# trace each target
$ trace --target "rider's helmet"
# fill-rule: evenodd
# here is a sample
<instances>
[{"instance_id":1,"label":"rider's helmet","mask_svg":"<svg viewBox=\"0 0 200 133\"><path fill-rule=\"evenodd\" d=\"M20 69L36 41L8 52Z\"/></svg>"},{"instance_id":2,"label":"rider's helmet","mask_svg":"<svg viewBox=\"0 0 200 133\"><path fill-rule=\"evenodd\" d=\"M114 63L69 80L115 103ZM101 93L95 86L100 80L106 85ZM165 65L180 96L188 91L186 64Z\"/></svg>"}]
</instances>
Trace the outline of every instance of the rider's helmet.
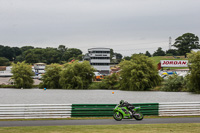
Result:
<instances>
[{"instance_id":1,"label":"rider's helmet","mask_svg":"<svg viewBox=\"0 0 200 133\"><path fill-rule=\"evenodd\" d=\"M121 99L120 104L123 104L124 102L124 100L122 100Z\"/></svg>"}]
</instances>

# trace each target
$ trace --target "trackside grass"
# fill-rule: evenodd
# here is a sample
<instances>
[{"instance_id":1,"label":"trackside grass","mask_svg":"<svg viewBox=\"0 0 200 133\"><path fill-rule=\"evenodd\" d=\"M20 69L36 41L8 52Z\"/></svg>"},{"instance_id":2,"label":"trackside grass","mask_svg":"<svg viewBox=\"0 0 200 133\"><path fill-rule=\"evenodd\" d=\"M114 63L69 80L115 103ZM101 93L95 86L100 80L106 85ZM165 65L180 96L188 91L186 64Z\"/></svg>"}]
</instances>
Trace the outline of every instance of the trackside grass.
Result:
<instances>
[{"instance_id":1,"label":"trackside grass","mask_svg":"<svg viewBox=\"0 0 200 133\"><path fill-rule=\"evenodd\" d=\"M1 127L0 129L0 133L117 133L126 132L149 133L173 133L171 132L180 133L198 133L200 130L200 123L193 123L191 124L146 124L138 125L140 124L134 125L94 125L74 126L43 126L37 127L39 126L29 127Z\"/></svg>"},{"instance_id":2,"label":"trackside grass","mask_svg":"<svg viewBox=\"0 0 200 133\"><path fill-rule=\"evenodd\" d=\"M33 119L0 119L0 121L26 121L41 120L80 120L95 119L113 119L113 117L73 117L71 118L49 118ZM200 115L197 116L144 116L144 119L149 119L153 118L151 119L160 118L187 118L185 117L190 118L200 117Z\"/></svg>"}]
</instances>

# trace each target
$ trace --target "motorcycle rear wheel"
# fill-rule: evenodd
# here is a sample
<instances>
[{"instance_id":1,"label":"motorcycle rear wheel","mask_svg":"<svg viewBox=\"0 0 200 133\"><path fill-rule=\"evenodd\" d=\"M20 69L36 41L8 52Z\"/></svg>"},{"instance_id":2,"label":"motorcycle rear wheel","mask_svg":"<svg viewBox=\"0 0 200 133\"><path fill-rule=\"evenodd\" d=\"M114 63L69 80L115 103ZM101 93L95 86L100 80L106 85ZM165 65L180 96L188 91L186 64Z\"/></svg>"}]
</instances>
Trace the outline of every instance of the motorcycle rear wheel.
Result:
<instances>
[{"instance_id":1,"label":"motorcycle rear wheel","mask_svg":"<svg viewBox=\"0 0 200 133\"><path fill-rule=\"evenodd\" d=\"M117 112L116 111L113 115L113 118L117 121L121 121L123 117L123 115L121 113Z\"/></svg>"},{"instance_id":2,"label":"motorcycle rear wheel","mask_svg":"<svg viewBox=\"0 0 200 133\"><path fill-rule=\"evenodd\" d=\"M137 112L134 114L134 118L137 120L142 120L143 118L143 114L141 112Z\"/></svg>"}]
</instances>

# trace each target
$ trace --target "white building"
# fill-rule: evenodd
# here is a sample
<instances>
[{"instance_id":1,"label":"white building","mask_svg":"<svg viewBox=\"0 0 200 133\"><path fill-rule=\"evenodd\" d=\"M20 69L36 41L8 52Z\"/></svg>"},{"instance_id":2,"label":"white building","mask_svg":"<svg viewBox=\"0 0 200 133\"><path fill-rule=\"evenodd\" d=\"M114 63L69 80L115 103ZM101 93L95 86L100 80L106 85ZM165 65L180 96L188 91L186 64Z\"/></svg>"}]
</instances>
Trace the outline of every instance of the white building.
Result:
<instances>
[{"instance_id":1,"label":"white building","mask_svg":"<svg viewBox=\"0 0 200 133\"><path fill-rule=\"evenodd\" d=\"M33 72L37 72L39 74L45 73L45 69L46 65L45 63L35 63L34 65L34 69L35 71Z\"/></svg>"},{"instance_id":2,"label":"white building","mask_svg":"<svg viewBox=\"0 0 200 133\"><path fill-rule=\"evenodd\" d=\"M84 59L85 60L89 60L91 65L98 71L102 74L109 74L110 70L110 48L90 48L92 49L88 49L88 55L87 53Z\"/></svg>"},{"instance_id":3,"label":"white building","mask_svg":"<svg viewBox=\"0 0 200 133\"><path fill-rule=\"evenodd\" d=\"M0 77L11 77L13 74L12 75L11 70L12 66L7 66L5 71L0 71Z\"/></svg>"}]
</instances>

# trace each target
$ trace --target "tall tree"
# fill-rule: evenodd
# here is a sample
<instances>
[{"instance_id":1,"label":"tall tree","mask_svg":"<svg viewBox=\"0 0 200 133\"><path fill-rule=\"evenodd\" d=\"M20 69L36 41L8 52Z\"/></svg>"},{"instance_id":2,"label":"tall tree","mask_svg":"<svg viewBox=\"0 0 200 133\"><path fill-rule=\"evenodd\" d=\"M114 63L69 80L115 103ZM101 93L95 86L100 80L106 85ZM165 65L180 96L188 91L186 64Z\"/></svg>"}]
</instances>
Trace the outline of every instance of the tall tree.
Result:
<instances>
[{"instance_id":1,"label":"tall tree","mask_svg":"<svg viewBox=\"0 0 200 133\"><path fill-rule=\"evenodd\" d=\"M59 83L60 76L61 70L62 72L62 67L58 64L50 64L52 65L48 65L45 69L46 72L45 73L42 77L42 81L43 81L40 85L41 88L58 89L61 89L61 87Z\"/></svg>"},{"instance_id":2,"label":"tall tree","mask_svg":"<svg viewBox=\"0 0 200 133\"><path fill-rule=\"evenodd\" d=\"M4 57L10 60L11 62L13 60L15 55L13 49L11 47L7 46L2 46L1 44L0 49L0 56L3 57Z\"/></svg>"},{"instance_id":3,"label":"tall tree","mask_svg":"<svg viewBox=\"0 0 200 133\"><path fill-rule=\"evenodd\" d=\"M61 61L65 61L64 54L67 50L68 48L67 49L65 45L59 45L58 50L60 53L60 57Z\"/></svg>"},{"instance_id":4,"label":"tall tree","mask_svg":"<svg viewBox=\"0 0 200 133\"><path fill-rule=\"evenodd\" d=\"M63 57L64 61L71 61L71 59L77 59L79 55L82 55L82 51L79 49L73 48L69 48L69 50L68 48L66 52L65 50Z\"/></svg>"},{"instance_id":5,"label":"tall tree","mask_svg":"<svg viewBox=\"0 0 200 133\"><path fill-rule=\"evenodd\" d=\"M14 64L13 62L11 71L13 74L12 79L14 79L14 82L18 88L31 88L34 82L32 78L30 77L34 75L34 73L32 71L31 65L28 64L24 62L21 63L19 62L16 64Z\"/></svg>"},{"instance_id":6,"label":"tall tree","mask_svg":"<svg viewBox=\"0 0 200 133\"><path fill-rule=\"evenodd\" d=\"M110 61L113 63L117 63L121 62L123 56L121 55L123 54L118 53L113 51L113 49L110 49ZM113 59L113 57L116 57L116 59Z\"/></svg>"},{"instance_id":7,"label":"tall tree","mask_svg":"<svg viewBox=\"0 0 200 133\"><path fill-rule=\"evenodd\" d=\"M171 56L178 56L179 55L178 50L174 49L170 49L166 51L166 55Z\"/></svg>"},{"instance_id":8,"label":"tall tree","mask_svg":"<svg viewBox=\"0 0 200 133\"><path fill-rule=\"evenodd\" d=\"M66 63L64 68L62 72L61 73L61 77L59 82L63 89L87 89L89 85L92 81L93 76L94 74L93 72L95 71L93 67L92 67L88 61L78 62L79 61L74 61L74 62L70 64Z\"/></svg>"},{"instance_id":9,"label":"tall tree","mask_svg":"<svg viewBox=\"0 0 200 133\"><path fill-rule=\"evenodd\" d=\"M4 57L0 57L0 66L9 66L10 65L10 61L6 58Z\"/></svg>"},{"instance_id":10,"label":"tall tree","mask_svg":"<svg viewBox=\"0 0 200 133\"><path fill-rule=\"evenodd\" d=\"M183 34L184 35L178 37L175 39L175 43L172 45L177 48L178 48L178 52L182 55L185 55L185 57L187 53L190 53L191 49L196 49L200 48L199 41L198 35L197 37L195 34L191 33L187 33Z\"/></svg>"},{"instance_id":11,"label":"tall tree","mask_svg":"<svg viewBox=\"0 0 200 133\"><path fill-rule=\"evenodd\" d=\"M67 49L65 45L59 45L58 50L63 54L68 48Z\"/></svg>"},{"instance_id":12,"label":"tall tree","mask_svg":"<svg viewBox=\"0 0 200 133\"><path fill-rule=\"evenodd\" d=\"M165 52L163 51L161 47L157 47L159 48L153 53L153 56L165 56Z\"/></svg>"},{"instance_id":13,"label":"tall tree","mask_svg":"<svg viewBox=\"0 0 200 133\"><path fill-rule=\"evenodd\" d=\"M21 55L22 53L21 49L17 47L12 47L12 48L14 52L14 60L15 60L17 56Z\"/></svg>"},{"instance_id":14,"label":"tall tree","mask_svg":"<svg viewBox=\"0 0 200 133\"><path fill-rule=\"evenodd\" d=\"M111 61L114 56L114 52L113 49L110 49L110 59Z\"/></svg>"},{"instance_id":15,"label":"tall tree","mask_svg":"<svg viewBox=\"0 0 200 133\"><path fill-rule=\"evenodd\" d=\"M32 46L24 46L20 48L22 52L26 51L30 49L34 49L34 47Z\"/></svg>"},{"instance_id":16,"label":"tall tree","mask_svg":"<svg viewBox=\"0 0 200 133\"><path fill-rule=\"evenodd\" d=\"M121 56L123 55L119 53L115 53L116 57L116 59L118 63L121 62L123 56Z\"/></svg>"},{"instance_id":17,"label":"tall tree","mask_svg":"<svg viewBox=\"0 0 200 133\"><path fill-rule=\"evenodd\" d=\"M5 57L3 56L3 52L4 46L3 45L0 45L0 57Z\"/></svg>"},{"instance_id":18,"label":"tall tree","mask_svg":"<svg viewBox=\"0 0 200 133\"><path fill-rule=\"evenodd\" d=\"M36 49L31 49L27 50L23 53L25 58L26 63L35 63L42 62L47 63L43 61L44 56L42 54L44 53L44 49L38 48L34 48Z\"/></svg>"},{"instance_id":19,"label":"tall tree","mask_svg":"<svg viewBox=\"0 0 200 133\"><path fill-rule=\"evenodd\" d=\"M189 82L188 81L188 86L189 90L196 93L200 93L200 51L196 52L193 52L193 51L189 54L188 55L189 64L190 68L189 66L190 70L190 73L187 78L188 78Z\"/></svg>"},{"instance_id":20,"label":"tall tree","mask_svg":"<svg viewBox=\"0 0 200 133\"><path fill-rule=\"evenodd\" d=\"M44 57L44 61L42 61L48 64L55 63L59 63L61 59L62 54L56 49L54 48L46 48L45 50L44 48L43 57Z\"/></svg>"},{"instance_id":21,"label":"tall tree","mask_svg":"<svg viewBox=\"0 0 200 133\"><path fill-rule=\"evenodd\" d=\"M127 60L131 60L131 57L129 56L124 56L124 58L122 59Z\"/></svg>"},{"instance_id":22,"label":"tall tree","mask_svg":"<svg viewBox=\"0 0 200 133\"><path fill-rule=\"evenodd\" d=\"M133 58L129 61L125 60L120 63L120 70L121 68L120 75L120 88L123 90L138 90L142 91L156 86L160 84L161 80L161 78L158 74L157 70L152 60L146 56L141 54L135 54L130 58Z\"/></svg>"},{"instance_id":23,"label":"tall tree","mask_svg":"<svg viewBox=\"0 0 200 133\"><path fill-rule=\"evenodd\" d=\"M105 79L103 79L102 83L104 83L105 84L108 90L109 89L118 89L119 87L119 83L118 85L119 81L119 75L115 73L112 74L107 76L106 75ZM106 88L102 88L105 89L106 89Z\"/></svg>"},{"instance_id":24,"label":"tall tree","mask_svg":"<svg viewBox=\"0 0 200 133\"><path fill-rule=\"evenodd\" d=\"M151 53L150 55L149 51L146 51L145 56L151 57Z\"/></svg>"}]
</instances>

